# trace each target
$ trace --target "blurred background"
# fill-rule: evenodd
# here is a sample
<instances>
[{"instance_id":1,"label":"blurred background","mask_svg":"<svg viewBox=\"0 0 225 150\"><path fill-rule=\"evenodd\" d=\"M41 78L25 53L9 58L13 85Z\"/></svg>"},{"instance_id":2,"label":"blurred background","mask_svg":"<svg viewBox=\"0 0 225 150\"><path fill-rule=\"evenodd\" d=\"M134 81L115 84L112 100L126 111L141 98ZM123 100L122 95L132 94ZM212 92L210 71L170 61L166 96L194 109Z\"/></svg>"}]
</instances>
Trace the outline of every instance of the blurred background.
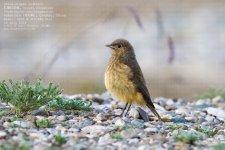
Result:
<instances>
[{"instance_id":1,"label":"blurred background","mask_svg":"<svg viewBox=\"0 0 225 150\"><path fill-rule=\"evenodd\" d=\"M225 82L225 1L221 0L172 0L168 1L142 0L137 1L133 0L112 0L108 1L96 0L88 0L84 1L76 0L38 0L43 10L45 6L52 9L50 13L53 17L46 22L38 23L46 26L33 29L26 28L18 30L8 29L6 22L8 9L20 9L18 8L9 8L7 3L18 3L18 0L1 0L0 21L0 80L6 80L11 79L18 80L27 79L33 81L41 77L44 81L57 83L64 89L64 93L70 94L83 93L101 93L105 92L104 81L104 75L105 67L110 56L110 51L105 45L110 43L117 38L124 38L131 42L136 52L137 59L141 67L147 82L150 93L152 97L156 97L160 96L174 98L193 98L193 95L200 93L211 88L224 88ZM19 3L25 3L38 2L32 0L20 0Z\"/></svg>"}]
</instances>

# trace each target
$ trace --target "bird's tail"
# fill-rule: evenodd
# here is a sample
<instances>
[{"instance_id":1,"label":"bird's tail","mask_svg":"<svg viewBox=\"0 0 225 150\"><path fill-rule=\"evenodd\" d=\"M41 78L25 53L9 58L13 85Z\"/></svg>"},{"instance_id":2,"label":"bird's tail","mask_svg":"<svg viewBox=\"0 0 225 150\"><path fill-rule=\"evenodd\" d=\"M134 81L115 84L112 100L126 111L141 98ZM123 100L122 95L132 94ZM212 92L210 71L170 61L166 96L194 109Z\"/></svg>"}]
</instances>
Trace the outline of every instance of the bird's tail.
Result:
<instances>
[{"instance_id":1,"label":"bird's tail","mask_svg":"<svg viewBox=\"0 0 225 150\"><path fill-rule=\"evenodd\" d=\"M148 104L147 105L147 106L153 113L157 118L158 116L158 118L161 122L162 120L160 116L156 110L155 109L155 108Z\"/></svg>"}]
</instances>

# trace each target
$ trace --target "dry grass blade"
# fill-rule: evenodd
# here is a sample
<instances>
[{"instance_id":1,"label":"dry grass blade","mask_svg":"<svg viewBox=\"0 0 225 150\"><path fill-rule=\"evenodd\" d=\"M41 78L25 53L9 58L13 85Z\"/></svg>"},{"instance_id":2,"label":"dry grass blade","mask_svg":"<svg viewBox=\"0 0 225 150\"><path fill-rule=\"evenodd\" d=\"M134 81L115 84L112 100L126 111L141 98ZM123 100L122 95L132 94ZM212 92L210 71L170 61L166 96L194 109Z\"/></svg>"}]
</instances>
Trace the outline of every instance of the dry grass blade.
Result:
<instances>
[{"instance_id":1,"label":"dry grass blade","mask_svg":"<svg viewBox=\"0 0 225 150\"><path fill-rule=\"evenodd\" d=\"M161 11L158 9L156 9L155 14L156 14L156 18L157 32L159 34L157 34L159 38L161 38L165 35L165 31L163 19Z\"/></svg>"},{"instance_id":2,"label":"dry grass blade","mask_svg":"<svg viewBox=\"0 0 225 150\"><path fill-rule=\"evenodd\" d=\"M44 67L43 61L43 57L35 66L24 78L27 80L29 80L34 77L36 71L41 69L42 68L41 78L44 79L44 78L52 67L53 67L54 63L57 61L61 54L65 53L74 43L74 41L85 33L99 24L103 22L107 19L101 19L101 20L96 22L83 30L78 33L74 33L75 36L71 38L72 39L66 42L61 46L60 45L58 49L53 55L53 56L48 63ZM58 45L58 43L61 43L61 41L63 38L63 37L57 41L53 46Z\"/></svg>"},{"instance_id":3,"label":"dry grass blade","mask_svg":"<svg viewBox=\"0 0 225 150\"><path fill-rule=\"evenodd\" d=\"M128 11L129 11L135 20L135 21L140 29L144 30L144 28L139 16L139 15L136 10L132 7L131 6L127 6Z\"/></svg>"},{"instance_id":4,"label":"dry grass blade","mask_svg":"<svg viewBox=\"0 0 225 150\"><path fill-rule=\"evenodd\" d=\"M168 63L171 63L169 64L173 63L175 57L175 53L174 44L173 40L171 36L168 36L167 39L169 51L169 54Z\"/></svg>"}]
</instances>

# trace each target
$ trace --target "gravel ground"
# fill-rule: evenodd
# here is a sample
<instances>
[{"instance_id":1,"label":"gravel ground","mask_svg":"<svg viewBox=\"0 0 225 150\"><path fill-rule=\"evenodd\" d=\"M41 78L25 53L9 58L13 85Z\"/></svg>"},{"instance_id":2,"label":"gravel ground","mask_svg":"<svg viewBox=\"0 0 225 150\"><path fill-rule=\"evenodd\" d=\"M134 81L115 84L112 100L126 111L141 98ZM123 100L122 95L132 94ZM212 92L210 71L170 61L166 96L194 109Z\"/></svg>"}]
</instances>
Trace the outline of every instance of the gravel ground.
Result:
<instances>
[{"instance_id":1,"label":"gravel ground","mask_svg":"<svg viewBox=\"0 0 225 150\"><path fill-rule=\"evenodd\" d=\"M127 116L121 118L117 116L122 112L124 104L111 98L107 93L100 95L96 94L82 95L64 95L70 98L75 98L93 102L93 111L87 112L72 111L68 112L64 111L51 111L47 112L43 110L33 111L30 115L25 115L21 118L17 118L13 115L1 115L0 124L0 149L32 149L36 150L53 149L107 149L111 150L118 149L131 150L136 149L140 150L155 149L159 150L164 149L225 149L225 100L218 96L210 100L197 100L192 102L182 99L174 99L158 98L154 99L154 105L165 122L160 122L147 108L142 108L147 112L148 116L143 113L139 113L141 109L136 106L132 106ZM34 123L38 120L48 120L48 123L39 127ZM2 103L0 105L0 109L7 109L7 106ZM144 122L143 117L149 117L150 121Z\"/></svg>"}]
</instances>

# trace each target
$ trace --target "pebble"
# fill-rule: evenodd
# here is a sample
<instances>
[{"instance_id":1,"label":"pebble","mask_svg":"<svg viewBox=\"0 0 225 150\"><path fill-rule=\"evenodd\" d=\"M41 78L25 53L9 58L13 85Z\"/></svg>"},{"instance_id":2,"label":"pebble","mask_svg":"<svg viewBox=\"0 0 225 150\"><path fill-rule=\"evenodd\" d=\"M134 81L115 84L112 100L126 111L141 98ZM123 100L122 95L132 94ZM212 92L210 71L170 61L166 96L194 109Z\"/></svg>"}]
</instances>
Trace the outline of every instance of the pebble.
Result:
<instances>
[{"instance_id":1,"label":"pebble","mask_svg":"<svg viewBox=\"0 0 225 150\"><path fill-rule=\"evenodd\" d=\"M79 121L80 122L76 125L80 128L81 128L92 125L95 123L93 120L89 119L86 119ZM76 119L75 121L77 121Z\"/></svg>"},{"instance_id":2,"label":"pebble","mask_svg":"<svg viewBox=\"0 0 225 150\"><path fill-rule=\"evenodd\" d=\"M150 133L154 133L158 132L158 129L154 127L149 127L145 129L144 130L144 131Z\"/></svg>"},{"instance_id":3,"label":"pebble","mask_svg":"<svg viewBox=\"0 0 225 150\"><path fill-rule=\"evenodd\" d=\"M119 118L121 119L118 119L115 123L116 126L125 126L126 124L126 123L123 119Z\"/></svg>"},{"instance_id":4,"label":"pebble","mask_svg":"<svg viewBox=\"0 0 225 150\"><path fill-rule=\"evenodd\" d=\"M219 118L220 119L225 120L225 110L223 110L219 108L210 107L205 110L208 112L208 113L213 115Z\"/></svg>"},{"instance_id":5,"label":"pebble","mask_svg":"<svg viewBox=\"0 0 225 150\"><path fill-rule=\"evenodd\" d=\"M131 108L129 112L129 116L135 118L139 118L140 116L138 111L136 110L138 109L132 108Z\"/></svg>"},{"instance_id":6,"label":"pebble","mask_svg":"<svg viewBox=\"0 0 225 150\"><path fill-rule=\"evenodd\" d=\"M182 107L178 108L175 112L176 114L184 116L187 116L189 112L188 111L186 108Z\"/></svg>"},{"instance_id":7,"label":"pebble","mask_svg":"<svg viewBox=\"0 0 225 150\"><path fill-rule=\"evenodd\" d=\"M98 125L90 125L92 126L87 126L81 129L83 132L93 134L99 133L103 133L109 130L108 129L108 128L104 126Z\"/></svg>"},{"instance_id":8,"label":"pebble","mask_svg":"<svg viewBox=\"0 0 225 150\"><path fill-rule=\"evenodd\" d=\"M172 121L172 115L168 114L164 115L162 115L161 118L164 122L168 122Z\"/></svg>"},{"instance_id":9,"label":"pebble","mask_svg":"<svg viewBox=\"0 0 225 150\"><path fill-rule=\"evenodd\" d=\"M213 104L224 103L225 101L221 96L217 96L213 98L212 101Z\"/></svg>"},{"instance_id":10,"label":"pebble","mask_svg":"<svg viewBox=\"0 0 225 150\"><path fill-rule=\"evenodd\" d=\"M190 122L194 122L195 120L196 119L192 116L189 116L185 117L186 120Z\"/></svg>"},{"instance_id":11,"label":"pebble","mask_svg":"<svg viewBox=\"0 0 225 150\"><path fill-rule=\"evenodd\" d=\"M67 120L69 118L64 115L61 115L57 117L57 121L58 120L62 122Z\"/></svg>"},{"instance_id":12,"label":"pebble","mask_svg":"<svg viewBox=\"0 0 225 150\"><path fill-rule=\"evenodd\" d=\"M31 113L31 114L37 116L35 115L43 116L47 116L48 114L48 112L44 109L39 109L37 110L33 110Z\"/></svg>"},{"instance_id":13,"label":"pebble","mask_svg":"<svg viewBox=\"0 0 225 150\"><path fill-rule=\"evenodd\" d=\"M136 119L135 119L131 121L131 124L136 127L140 128L144 128L144 120Z\"/></svg>"},{"instance_id":14,"label":"pebble","mask_svg":"<svg viewBox=\"0 0 225 150\"><path fill-rule=\"evenodd\" d=\"M107 119L103 113L100 113L95 117L96 121L100 121L100 122L104 120L108 120Z\"/></svg>"},{"instance_id":15,"label":"pebble","mask_svg":"<svg viewBox=\"0 0 225 150\"><path fill-rule=\"evenodd\" d=\"M152 148L148 145L142 145L138 147L137 150L150 150Z\"/></svg>"},{"instance_id":16,"label":"pebble","mask_svg":"<svg viewBox=\"0 0 225 150\"><path fill-rule=\"evenodd\" d=\"M4 131L0 131L0 139L5 138L7 135L8 134Z\"/></svg>"},{"instance_id":17,"label":"pebble","mask_svg":"<svg viewBox=\"0 0 225 150\"><path fill-rule=\"evenodd\" d=\"M105 134L104 136L100 137L98 141L98 145L102 146L103 145L107 145L113 142L113 141L109 133Z\"/></svg>"},{"instance_id":18,"label":"pebble","mask_svg":"<svg viewBox=\"0 0 225 150\"><path fill-rule=\"evenodd\" d=\"M206 115L205 120L209 122L213 122L214 118L213 116L207 116Z\"/></svg>"},{"instance_id":19,"label":"pebble","mask_svg":"<svg viewBox=\"0 0 225 150\"><path fill-rule=\"evenodd\" d=\"M3 127L7 128L11 127L11 122L4 122L3 125Z\"/></svg>"},{"instance_id":20,"label":"pebble","mask_svg":"<svg viewBox=\"0 0 225 150\"><path fill-rule=\"evenodd\" d=\"M149 117L147 113L142 109L139 107L137 109L138 113L139 111L140 117L139 118L144 120L145 122L149 121Z\"/></svg>"},{"instance_id":21,"label":"pebble","mask_svg":"<svg viewBox=\"0 0 225 150\"><path fill-rule=\"evenodd\" d=\"M172 122L177 123L184 123L188 121L184 118L180 116L175 116L177 117L172 118Z\"/></svg>"},{"instance_id":22,"label":"pebble","mask_svg":"<svg viewBox=\"0 0 225 150\"><path fill-rule=\"evenodd\" d=\"M120 149L142 150L153 149L178 149L187 148L196 149L203 148L208 149L211 145L225 140L225 107L223 99L218 96L210 100L197 100L192 102L182 99L175 99L157 98L153 100L156 109L164 122L159 122L149 109L145 108L137 107L132 106L127 116L121 117L115 116L121 113L124 106L123 102L112 100L111 96L105 93L105 98L98 94L82 95L81 94L66 97L75 97L86 101L88 98L93 101L93 111L87 112L46 111L40 110L32 111L33 115L24 115L23 118L15 118L10 115L4 116L0 119L0 136L1 142L13 145L12 141L19 143L27 139L32 149L47 149L53 145L54 145L56 135L60 135L62 139L66 139L66 143L61 145L61 149L107 149L111 150ZM175 142L173 138L182 130L189 133L193 133L204 138L202 141L196 141L194 145L183 144L182 142ZM47 119L51 122L52 126L48 128L37 128L33 122L37 119ZM205 130L215 131L215 135L212 137L196 129L201 128ZM17 122L13 120L18 119Z\"/></svg>"},{"instance_id":23,"label":"pebble","mask_svg":"<svg viewBox=\"0 0 225 150\"><path fill-rule=\"evenodd\" d=\"M29 128L33 127L33 123L32 123L29 121L13 121L12 123L13 125L17 125L19 127L25 128Z\"/></svg>"},{"instance_id":24,"label":"pebble","mask_svg":"<svg viewBox=\"0 0 225 150\"><path fill-rule=\"evenodd\" d=\"M137 128L129 128L125 130L124 129L121 133L121 136L128 139L129 138L139 137L138 134L140 134L142 130Z\"/></svg>"},{"instance_id":25,"label":"pebble","mask_svg":"<svg viewBox=\"0 0 225 150\"><path fill-rule=\"evenodd\" d=\"M128 139L128 144L136 144L134 145L138 144L139 140L138 138L134 138L132 139Z\"/></svg>"}]
</instances>

